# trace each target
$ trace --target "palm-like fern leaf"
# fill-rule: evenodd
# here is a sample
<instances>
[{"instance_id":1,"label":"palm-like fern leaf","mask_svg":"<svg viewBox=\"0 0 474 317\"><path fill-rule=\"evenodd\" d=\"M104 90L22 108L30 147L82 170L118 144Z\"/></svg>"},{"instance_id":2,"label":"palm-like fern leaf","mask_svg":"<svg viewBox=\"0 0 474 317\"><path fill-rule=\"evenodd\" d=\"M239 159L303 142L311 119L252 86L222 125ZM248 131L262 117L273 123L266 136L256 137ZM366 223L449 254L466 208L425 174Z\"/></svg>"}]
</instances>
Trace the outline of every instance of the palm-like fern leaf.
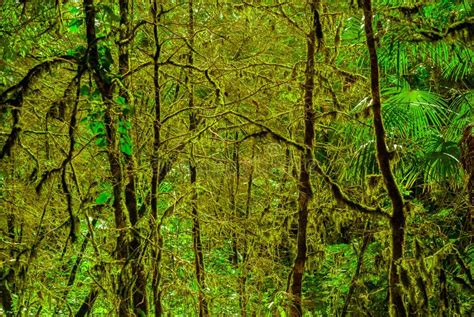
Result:
<instances>
[{"instance_id":1,"label":"palm-like fern leaf","mask_svg":"<svg viewBox=\"0 0 474 317\"><path fill-rule=\"evenodd\" d=\"M452 141L446 140L441 134L435 135L428 139L425 145L427 149L424 159L424 179L427 184L448 182L455 185L457 180L461 179L461 171L459 159L460 153L460 149L457 143Z\"/></svg>"},{"instance_id":2,"label":"palm-like fern leaf","mask_svg":"<svg viewBox=\"0 0 474 317\"><path fill-rule=\"evenodd\" d=\"M469 124L473 122L474 114L474 94L472 91L465 94L461 94L453 99L449 106L450 110L451 110L448 122L446 134L447 138L452 141L459 141L462 135L464 128Z\"/></svg>"},{"instance_id":3,"label":"palm-like fern leaf","mask_svg":"<svg viewBox=\"0 0 474 317\"><path fill-rule=\"evenodd\" d=\"M446 104L441 97L428 91L404 89L400 90L395 88L391 88L384 91L384 95L389 97L385 100L383 109L385 124L388 131L405 138L411 138L414 140L424 137L432 129L438 129L443 126L446 120Z\"/></svg>"},{"instance_id":4,"label":"palm-like fern leaf","mask_svg":"<svg viewBox=\"0 0 474 317\"><path fill-rule=\"evenodd\" d=\"M387 139L390 149L399 152L400 159L397 164L397 177L402 185L406 188L410 188L420 178L429 183L438 182L447 180L453 184L459 179L459 149L455 138L450 137L448 131L453 130L452 134L459 134L465 122L469 118L468 113L472 111L466 95L463 99L455 99L450 107L439 95L427 91L417 90L411 90L407 86L401 89L393 88L385 89L383 94L386 98L383 105L383 112L384 120L387 131ZM378 169L375 157L374 136L371 128L351 125L346 125L343 133L353 146L353 157L345 176L362 182L368 174L378 173ZM357 104L352 111L352 116L366 109L370 101L366 98ZM454 121L453 128L451 126L450 118Z\"/></svg>"}]
</instances>

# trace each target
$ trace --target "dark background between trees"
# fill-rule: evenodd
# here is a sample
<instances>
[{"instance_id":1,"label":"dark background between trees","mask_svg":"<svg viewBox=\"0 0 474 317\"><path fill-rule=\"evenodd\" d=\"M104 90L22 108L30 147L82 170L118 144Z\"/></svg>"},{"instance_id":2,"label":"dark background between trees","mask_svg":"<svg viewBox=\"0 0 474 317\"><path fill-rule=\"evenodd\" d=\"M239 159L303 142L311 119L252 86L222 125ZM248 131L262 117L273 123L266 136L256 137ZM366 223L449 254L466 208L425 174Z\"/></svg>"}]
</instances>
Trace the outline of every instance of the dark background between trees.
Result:
<instances>
[{"instance_id":1,"label":"dark background between trees","mask_svg":"<svg viewBox=\"0 0 474 317\"><path fill-rule=\"evenodd\" d=\"M225 0L11 1L0 1L0 314L8 316L98 315L135 316L468 316L472 311L474 247L472 243L472 216L474 200L473 73L473 4L469 1L362 0L328 1Z\"/></svg>"}]
</instances>

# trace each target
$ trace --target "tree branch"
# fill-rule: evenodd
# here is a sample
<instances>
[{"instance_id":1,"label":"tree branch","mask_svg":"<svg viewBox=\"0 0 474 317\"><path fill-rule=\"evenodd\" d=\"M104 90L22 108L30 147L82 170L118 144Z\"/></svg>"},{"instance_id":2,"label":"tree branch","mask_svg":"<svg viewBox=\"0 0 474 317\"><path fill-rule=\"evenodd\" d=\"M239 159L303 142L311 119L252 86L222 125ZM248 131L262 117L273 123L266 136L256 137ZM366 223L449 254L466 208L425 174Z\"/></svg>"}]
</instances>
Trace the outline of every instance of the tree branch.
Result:
<instances>
[{"instance_id":1,"label":"tree branch","mask_svg":"<svg viewBox=\"0 0 474 317\"><path fill-rule=\"evenodd\" d=\"M45 72L51 69L53 65L66 62L71 63L78 60L74 57L70 56L59 56L51 60L38 64L28 71L28 72L19 83L9 88L0 94L0 112L2 112L7 105L12 105L12 114L13 120L12 129L7 139L0 152L0 160L7 156L11 156L11 150L21 131L21 127L18 126L20 113L20 110L23 104L23 98L30 88L35 79L36 79Z\"/></svg>"},{"instance_id":2,"label":"tree branch","mask_svg":"<svg viewBox=\"0 0 474 317\"><path fill-rule=\"evenodd\" d=\"M343 191L339 185L330 178L330 176L325 173L317 161L313 153L312 169L322 176L324 181L328 184L331 189L336 200L355 210L363 213L372 215L377 216L381 216L385 218L390 219L390 215L384 211L379 207L372 207L366 206L350 199Z\"/></svg>"}]
</instances>

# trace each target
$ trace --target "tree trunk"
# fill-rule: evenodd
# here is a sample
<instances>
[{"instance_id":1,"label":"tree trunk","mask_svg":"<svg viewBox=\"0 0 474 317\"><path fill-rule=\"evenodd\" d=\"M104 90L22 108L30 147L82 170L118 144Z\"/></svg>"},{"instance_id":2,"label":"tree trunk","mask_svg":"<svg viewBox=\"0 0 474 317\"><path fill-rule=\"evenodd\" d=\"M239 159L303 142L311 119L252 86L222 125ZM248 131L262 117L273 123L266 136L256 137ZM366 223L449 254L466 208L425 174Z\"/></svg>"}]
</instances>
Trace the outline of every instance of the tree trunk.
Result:
<instances>
[{"instance_id":1,"label":"tree trunk","mask_svg":"<svg viewBox=\"0 0 474 317\"><path fill-rule=\"evenodd\" d=\"M159 170L159 162L158 158L161 142L160 138L161 122L161 107L160 90L159 67L159 62L161 51L161 46L158 31L158 25L161 13L158 12L158 1L154 0L152 8L153 22L153 35L155 47L155 51L153 57L153 77L155 116L153 123L153 130L154 134L153 147L151 161L152 172L151 189L151 215L152 223L150 227L155 231L153 236L156 244L153 250L153 260L154 258L152 281L152 287L154 307L154 312L156 317L162 316L163 312L161 296L161 262L162 256L163 238L161 234L161 229L158 223L159 218L157 205L158 203L157 198L160 179Z\"/></svg>"},{"instance_id":2,"label":"tree trunk","mask_svg":"<svg viewBox=\"0 0 474 317\"><path fill-rule=\"evenodd\" d=\"M229 186L230 206L231 211L234 217L237 219L241 216L240 215L237 209L237 197L240 185L240 166L239 151L238 136L238 132L235 132L234 139L235 144L232 148L232 158L233 164L231 164L231 170L228 172L230 173L234 167L235 171L235 179L230 178ZM235 231L233 231L231 239L232 243L232 247L231 262L233 266L237 268L239 264L238 254L239 252L239 245L238 241L239 237Z\"/></svg>"},{"instance_id":3,"label":"tree trunk","mask_svg":"<svg viewBox=\"0 0 474 317\"><path fill-rule=\"evenodd\" d=\"M13 307L13 300L14 284L13 282L15 278L15 271L6 265L0 269L0 305L3 309L6 316L14 316ZM16 242L15 225L15 217L13 213L7 214L7 237L12 243ZM9 253L12 258L15 256L15 252L12 248Z\"/></svg>"},{"instance_id":4,"label":"tree trunk","mask_svg":"<svg viewBox=\"0 0 474 317\"><path fill-rule=\"evenodd\" d=\"M83 317L91 313L94 303L97 298L99 294L99 293L98 289L94 288L89 293L85 298L84 301L78 311L76 312L75 317Z\"/></svg>"},{"instance_id":5,"label":"tree trunk","mask_svg":"<svg viewBox=\"0 0 474 317\"><path fill-rule=\"evenodd\" d=\"M314 134L315 114L313 104L314 79L315 73L314 65L315 61L314 56L316 52L316 46L317 34L321 34L317 26L320 26L318 9L318 0L311 1L311 11L313 15L313 25L307 37L307 56L305 73L304 94L304 143L306 148L300 159L300 170L298 188L299 192L298 205L298 223L297 246L297 253L292 272L292 281L290 290L292 297L292 301L290 309L290 315L294 317L303 316L302 303L302 283L305 266L307 250L307 236L308 206L311 200L313 194L310 179L310 166L312 159L312 153L315 135Z\"/></svg>"},{"instance_id":6,"label":"tree trunk","mask_svg":"<svg viewBox=\"0 0 474 317\"><path fill-rule=\"evenodd\" d=\"M364 259L364 255L366 251L369 244L370 239L372 238L372 234L366 231L364 233L362 241L362 245L359 251L357 262L356 269L353 276L351 280L349 291L344 301L343 310L342 308L341 317L347 316L350 303L353 295L356 289L357 281L359 278ZM365 229L369 228L368 224Z\"/></svg>"},{"instance_id":7,"label":"tree trunk","mask_svg":"<svg viewBox=\"0 0 474 317\"><path fill-rule=\"evenodd\" d=\"M119 233L117 238L115 254L116 259L125 263L128 256L128 250L125 237L126 219L124 211L122 207L122 189L123 179L119 155L117 147L117 138L112 116L113 100L113 88L108 74L100 67L95 26L96 12L93 0L84 0L83 4L86 18L86 34L89 54L88 61L95 81L102 96L103 101L106 107L104 114L104 118L105 132L108 146L107 155L109 163L113 188L113 206L115 222L115 227ZM120 279L117 291L119 298L119 315L125 316L129 314L130 298L126 283Z\"/></svg>"},{"instance_id":8,"label":"tree trunk","mask_svg":"<svg viewBox=\"0 0 474 317\"><path fill-rule=\"evenodd\" d=\"M191 212L193 224L192 232L193 238L193 247L195 258L195 272L199 290L198 292L199 312L199 316L209 316L207 302L203 291L205 288L205 274L203 257L199 216L197 205L198 196L196 188L197 175L197 171L193 155L193 145L191 142L190 147L191 158L189 162L190 182L192 190L191 199ZM194 109L194 91L192 73L192 69L190 68L187 76L187 80L189 92L189 106L190 110L189 121L189 130L192 134L197 128L197 118ZM193 57L194 29L193 1L189 0L188 7L189 16L188 25L188 38L191 48L188 57L188 62L191 67L194 62Z\"/></svg>"},{"instance_id":9,"label":"tree trunk","mask_svg":"<svg viewBox=\"0 0 474 317\"><path fill-rule=\"evenodd\" d=\"M474 124L471 123L464 128L463 135L460 141L461 155L460 159L467 178L466 189L468 196L468 206L465 223L463 227L464 231L470 236L468 243L472 243L474 241L474 237L471 233L473 228L472 229L474 210L474 136L473 132Z\"/></svg>"},{"instance_id":10,"label":"tree trunk","mask_svg":"<svg viewBox=\"0 0 474 317\"><path fill-rule=\"evenodd\" d=\"M13 299L12 294L10 290L11 281L14 273L12 270L6 267L0 271L1 278L0 285L0 304L3 309L6 316L14 316L13 307Z\"/></svg>"},{"instance_id":11,"label":"tree trunk","mask_svg":"<svg viewBox=\"0 0 474 317\"><path fill-rule=\"evenodd\" d=\"M400 285L400 277L397 270L397 266L403 257L405 232L404 202L393 175L390 164L390 154L386 146L385 133L381 112L381 103L379 81L379 70L376 47L372 25L372 14L371 0L364 0L363 8L365 29L367 45L370 57L371 75L372 108L373 112L374 127L376 139L377 161L383 177L384 183L391 201L393 210L390 220L391 226L391 238L392 250L390 265L389 280L390 314L396 316L406 316L406 310L403 303L402 292Z\"/></svg>"},{"instance_id":12,"label":"tree trunk","mask_svg":"<svg viewBox=\"0 0 474 317\"><path fill-rule=\"evenodd\" d=\"M144 266L141 260L144 250L141 250L140 235L136 226L140 216L138 212L135 185L135 172L133 156L124 152L125 166L125 170L128 181L125 187L125 202L132 227L131 240L127 246L129 251L127 251L131 265L131 272L129 277L126 266L122 269L127 273L123 275L130 281L135 279L135 283L126 282L127 284L132 285L128 291L131 292L134 312L139 315L148 313L147 296L147 280ZM119 0L120 18L120 40L118 46L119 72L122 77L123 85L120 89L119 96L125 100L125 104L129 105L129 99L127 90L129 87L129 82L125 76L129 69L129 46L127 42L130 35L129 6L129 0ZM127 123L130 119L127 113L123 113L120 119Z\"/></svg>"},{"instance_id":13,"label":"tree trunk","mask_svg":"<svg viewBox=\"0 0 474 317\"><path fill-rule=\"evenodd\" d=\"M242 248L242 253L241 272L239 290L239 302L241 317L247 317L247 306L248 302L247 287L248 266L247 262L249 253L248 251L249 239L245 233L242 238L243 239ZM255 153L256 145L255 140L253 140L250 160L250 164L251 164L247 182L245 212L244 218L246 222L249 218L251 202L252 194L252 188L255 166L254 159L255 161Z\"/></svg>"}]
</instances>

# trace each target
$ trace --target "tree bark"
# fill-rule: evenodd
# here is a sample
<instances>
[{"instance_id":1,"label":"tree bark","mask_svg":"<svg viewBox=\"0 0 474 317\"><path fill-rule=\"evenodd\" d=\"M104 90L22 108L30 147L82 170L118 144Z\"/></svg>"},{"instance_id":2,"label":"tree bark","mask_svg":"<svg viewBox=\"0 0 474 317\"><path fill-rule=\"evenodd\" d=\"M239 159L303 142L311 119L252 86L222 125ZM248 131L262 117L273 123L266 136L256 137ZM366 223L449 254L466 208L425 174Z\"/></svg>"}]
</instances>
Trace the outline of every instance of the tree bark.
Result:
<instances>
[{"instance_id":1,"label":"tree bark","mask_svg":"<svg viewBox=\"0 0 474 317\"><path fill-rule=\"evenodd\" d=\"M13 298L12 293L10 289L12 283L11 282L13 278L14 271L7 267L6 267L0 271L1 278L0 285L0 304L3 309L6 316L14 316L13 307Z\"/></svg>"},{"instance_id":2,"label":"tree bark","mask_svg":"<svg viewBox=\"0 0 474 317\"><path fill-rule=\"evenodd\" d=\"M240 185L240 159L239 152L238 135L238 131L236 131L234 137L235 143L231 151L233 164L231 164L231 171L235 168L235 179L230 178L229 185L230 207L232 214L237 219L241 216L237 210L237 197ZM237 268L239 264L239 259L238 255L239 251L238 234L233 230L231 239L232 243L232 247L231 262L233 266Z\"/></svg>"},{"instance_id":3,"label":"tree bark","mask_svg":"<svg viewBox=\"0 0 474 317\"><path fill-rule=\"evenodd\" d=\"M106 107L104 114L105 133L108 147L107 156L109 163L113 186L113 202L112 206L114 211L115 227L119 233L117 238L115 254L116 259L125 263L128 256L128 250L125 237L126 219L122 204L122 192L123 178L117 144L117 137L114 125L112 113L113 103L113 88L108 74L104 71L99 63L99 58L96 33L95 27L96 13L93 0L84 0L83 4L85 13L86 27L86 33L88 48L88 62L95 81L102 96L102 99ZM117 289L117 293L119 297L119 315L129 316L130 298L126 283L120 279Z\"/></svg>"},{"instance_id":4,"label":"tree bark","mask_svg":"<svg viewBox=\"0 0 474 317\"><path fill-rule=\"evenodd\" d=\"M460 159L467 178L466 189L468 196L468 207L466 216L466 220L463 228L466 233L472 233L472 229L474 210L474 136L473 132L474 124L471 123L464 128L463 135L460 141L461 155ZM474 236L471 234L468 243L472 243L474 240Z\"/></svg>"},{"instance_id":5,"label":"tree bark","mask_svg":"<svg viewBox=\"0 0 474 317\"><path fill-rule=\"evenodd\" d=\"M84 301L78 311L76 312L75 317L83 317L89 314L92 310L94 303L97 298L99 294L99 293L98 289L94 288L89 293L85 298Z\"/></svg>"},{"instance_id":6,"label":"tree bark","mask_svg":"<svg viewBox=\"0 0 474 317\"><path fill-rule=\"evenodd\" d=\"M246 234L242 238L243 240L241 249L242 255L241 270L239 290L239 302L241 317L245 317L249 314L247 312L248 300L249 302L247 291L248 265L247 263L249 255L248 245L251 243ZM247 182L246 194L245 213L244 218L246 222L249 217L252 198L252 187L254 175L255 167L255 154L256 144L254 139L252 145L250 161L250 169Z\"/></svg>"},{"instance_id":7,"label":"tree bark","mask_svg":"<svg viewBox=\"0 0 474 317\"><path fill-rule=\"evenodd\" d=\"M161 106L160 91L159 62L161 51L161 46L159 37L158 28L161 12L158 12L158 1L154 0L152 5L153 25L153 36L155 47L155 51L153 55L153 79L155 115L153 123L153 130L154 134L153 147L151 161L152 172L151 189L151 209L152 213L151 217L152 221L151 227L154 233L155 246L153 250L153 256L154 260L152 280L152 287L154 307L154 312L156 317L162 316L163 312L161 296L161 267L163 240L161 232L161 228L158 223L159 216L157 207L158 201L158 189L160 181L159 164L159 150L161 143L160 135L161 125Z\"/></svg>"},{"instance_id":8,"label":"tree bark","mask_svg":"<svg viewBox=\"0 0 474 317\"><path fill-rule=\"evenodd\" d=\"M390 218L391 230L391 239L392 249L390 265L389 280L390 314L396 316L406 316L406 310L403 303L402 292L400 285L400 277L398 273L397 267L403 256L404 249L405 229L405 225L404 202L393 175L390 164L390 154L387 148L385 137L385 130L381 113L381 104L379 80L379 70L374 33L372 26L372 11L371 0L364 0L363 7L366 38L367 45L370 58L371 78L372 108L376 140L377 160L382 174L383 180L392 204L392 214Z\"/></svg>"},{"instance_id":9,"label":"tree bark","mask_svg":"<svg viewBox=\"0 0 474 317\"><path fill-rule=\"evenodd\" d=\"M356 269L352 278L350 285L349 291L344 301L343 310L342 308L341 317L347 316L350 303L353 295L356 289L357 281L359 278L361 270L363 263L365 253L369 244L371 238L371 233L365 231L362 241L362 245L359 251L357 262ZM367 224L366 229L369 227Z\"/></svg>"},{"instance_id":10,"label":"tree bark","mask_svg":"<svg viewBox=\"0 0 474 317\"><path fill-rule=\"evenodd\" d=\"M190 149L191 156L189 161L190 183L192 192L191 195L191 212L193 224L192 232L193 240L193 247L195 258L195 272L199 290L198 292L199 312L200 317L209 315L207 302L203 291L206 287L205 282L205 275L200 226L199 215L197 204L198 196L196 188L197 176L197 170L193 155L193 145L191 142ZM192 74L193 76L191 67L187 75L187 79L189 94L189 99L188 104L190 109L189 122L189 130L192 134L197 128L197 119L194 107L194 88ZM192 51L194 43L194 24L193 1L189 0L188 5L189 18L188 23L188 38L190 46L190 49L188 57L188 64L193 67L194 64L193 51Z\"/></svg>"},{"instance_id":11,"label":"tree bark","mask_svg":"<svg viewBox=\"0 0 474 317\"><path fill-rule=\"evenodd\" d=\"M128 181L125 187L125 203L132 228L131 239L128 245L128 254L131 265L131 276L125 275L127 280L131 280L135 279L135 283L127 282L131 286L129 290L132 296L133 306L133 310L137 315L148 314L147 291L147 280L144 266L140 259L144 250L141 249L140 235L136 226L140 216L138 212L135 185L135 172L133 155L124 154L126 176ZM127 42L128 37L131 36L130 32L129 9L129 0L119 0L120 20L120 40L118 46L119 73L122 77L123 85L119 91L119 96L124 99L127 106L130 101L128 95L129 83L125 76L130 69L129 60L129 46ZM128 114L122 113L120 120L127 122L130 120ZM122 268L127 273L127 267Z\"/></svg>"},{"instance_id":12,"label":"tree bark","mask_svg":"<svg viewBox=\"0 0 474 317\"><path fill-rule=\"evenodd\" d=\"M298 203L298 223L297 246L297 252L292 271L292 281L290 290L292 297L292 301L289 314L293 317L298 317L303 315L302 302L302 283L305 267L307 252L307 234L308 212L308 206L312 198L313 194L310 178L310 172L315 133L314 134L315 114L313 104L314 79L315 75L315 59L317 35L322 30L318 30L318 24L320 27L318 8L318 0L311 1L311 12L313 16L313 24L306 38L307 43L307 47L304 90L304 141L305 149L300 160L300 170L298 188L299 192ZM317 38L322 39L322 36Z\"/></svg>"}]
</instances>

